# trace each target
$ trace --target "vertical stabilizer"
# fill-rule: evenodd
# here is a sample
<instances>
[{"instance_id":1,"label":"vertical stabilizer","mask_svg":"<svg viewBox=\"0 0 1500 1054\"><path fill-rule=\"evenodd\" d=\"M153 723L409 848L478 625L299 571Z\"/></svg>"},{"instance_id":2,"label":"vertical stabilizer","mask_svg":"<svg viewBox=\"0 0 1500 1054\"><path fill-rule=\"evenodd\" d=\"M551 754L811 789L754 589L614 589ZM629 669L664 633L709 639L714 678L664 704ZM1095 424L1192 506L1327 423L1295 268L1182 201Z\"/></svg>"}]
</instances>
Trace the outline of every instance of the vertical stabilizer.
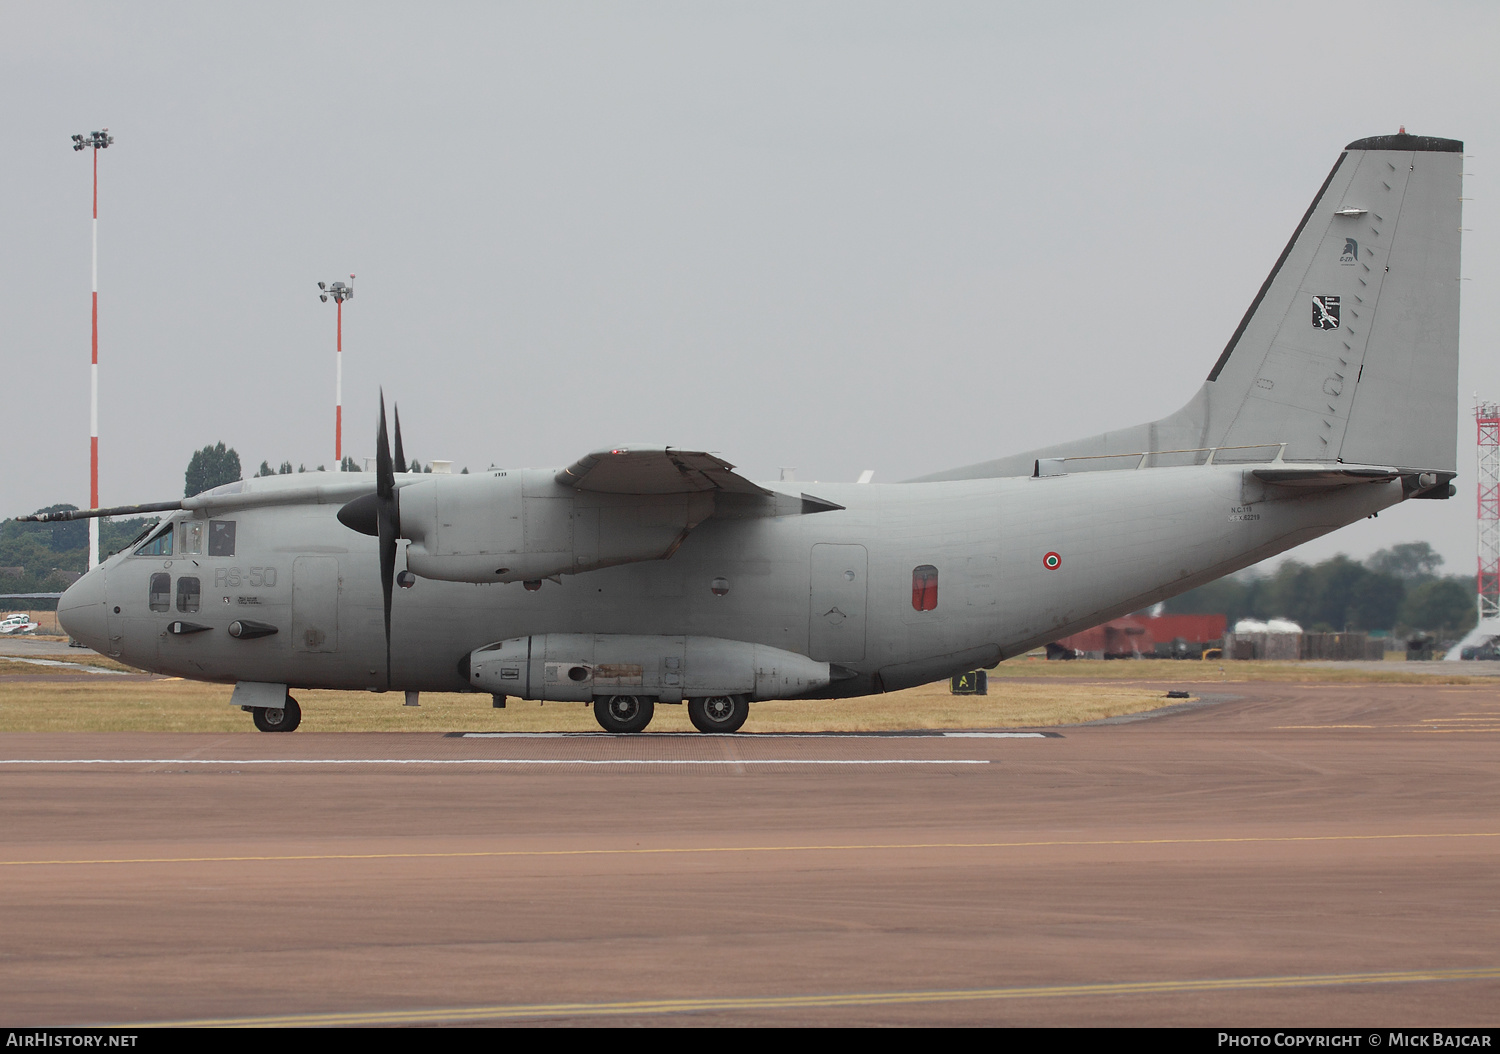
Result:
<instances>
[{"instance_id":1,"label":"vertical stabilizer","mask_svg":"<svg viewBox=\"0 0 1500 1054\"><path fill-rule=\"evenodd\" d=\"M1456 469L1461 142L1402 134L1358 140L1347 147L1208 378L1207 446L1285 443L1285 460L1334 461L1448 471ZM1217 460L1236 460L1228 451Z\"/></svg>"},{"instance_id":2,"label":"vertical stabilizer","mask_svg":"<svg viewBox=\"0 0 1500 1054\"><path fill-rule=\"evenodd\" d=\"M1265 462L1278 454L1286 461L1350 463L1449 473L1456 471L1457 392L1462 142L1402 133L1351 142L1337 161L1196 396L1167 418L922 478L931 480L1030 475L1039 461L1066 458L1068 472L1203 463L1212 447L1214 462ZM1143 460L1119 456L1157 451Z\"/></svg>"}]
</instances>

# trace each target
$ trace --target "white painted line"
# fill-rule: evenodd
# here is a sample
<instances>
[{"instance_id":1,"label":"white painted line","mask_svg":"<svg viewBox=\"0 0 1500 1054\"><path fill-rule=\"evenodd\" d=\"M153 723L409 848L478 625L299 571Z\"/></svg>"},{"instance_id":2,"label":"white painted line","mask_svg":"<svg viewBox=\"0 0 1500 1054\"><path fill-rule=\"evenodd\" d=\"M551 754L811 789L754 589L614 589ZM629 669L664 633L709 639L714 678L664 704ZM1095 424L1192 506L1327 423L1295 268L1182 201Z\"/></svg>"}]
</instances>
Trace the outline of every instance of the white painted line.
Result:
<instances>
[{"instance_id":1,"label":"white painted line","mask_svg":"<svg viewBox=\"0 0 1500 1054\"><path fill-rule=\"evenodd\" d=\"M0 765L334 765L544 765L642 766L659 765L724 766L781 765L824 766L901 765L987 765L993 763L986 759L753 759L543 759L500 758L496 759L0 759Z\"/></svg>"},{"instance_id":2,"label":"white painted line","mask_svg":"<svg viewBox=\"0 0 1500 1054\"><path fill-rule=\"evenodd\" d=\"M633 734L630 741L651 741L667 738L697 740L721 738L749 741L780 739L805 740L856 739L890 740L928 738L1049 738L1047 734L1038 732L948 732L937 730L921 730L901 733L862 733L852 732L802 733L699 733L673 732ZM449 733L452 738L479 739L515 739L522 740L600 738L619 739L622 734L599 732L519 732Z\"/></svg>"},{"instance_id":3,"label":"white painted line","mask_svg":"<svg viewBox=\"0 0 1500 1054\"><path fill-rule=\"evenodd\" d=\"M1049 738L1046 734L1038 732L945 732L941 734L946 738L999 738L1004 739Z\"/></svg>"}]
</instances>

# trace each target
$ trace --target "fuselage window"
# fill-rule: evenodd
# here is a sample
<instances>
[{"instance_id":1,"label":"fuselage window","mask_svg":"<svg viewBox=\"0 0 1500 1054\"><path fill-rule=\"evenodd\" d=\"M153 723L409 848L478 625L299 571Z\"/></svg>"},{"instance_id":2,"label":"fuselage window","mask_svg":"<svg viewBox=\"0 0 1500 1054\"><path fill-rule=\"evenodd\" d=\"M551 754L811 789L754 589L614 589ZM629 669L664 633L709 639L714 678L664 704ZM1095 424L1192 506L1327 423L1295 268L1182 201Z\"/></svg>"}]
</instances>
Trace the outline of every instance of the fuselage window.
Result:
<instances>
[{"instance_id":1,"label":"fuselage window","mask_svg":"<svg viewBox=\"0 0 1500 1054\"><path fill-rule=\"evenodd\" d=\"M209 520L208 556L231 557L235 555L236 520Z\"/></svg>"},{"instance_id":2,"label":"fuselage window","mask_svg":"<svg viewBox=\"0 0 1500 1054\"><path fill-rule=\"evenodd\" d=\"M915 611L934 611L938 602L938 569L932 565L920 565L914 569L912 579L912 605Z\"/></svg>"},{"instance_id":3,"label":"fuselage window","mask_svg":"<svg viewBox=\"0 0 1500 1054\"><path fill-rule=\"evenodd\" d=\"M174 530L173 525L168 524L142 546L136 550L136 555L151 556L169 556L173 554L173 540Z\"/></svg>"},{"instance_id":4,"label":"fuselage window","mask_svg":"<svg viewBox=\"0 0 1500 1054\"><path fill-rule=\"evenodd\" d=\"M151 574L149 589L149 607L152 612L165 612L169 610L171 599L171 588L170 575L164 572Z\"/></svg>"},{"instance_id":5,"label":"fuselage window","mask_svg":"<svg viewBox=\"0 0 1500 1054\"><path fill-rule=\"evenodd\" d=\"M200 581L197 577L183 576L177 579L177 608L179 612L189 613L199 611L201 590Z\"/></svg>"},{"instance_id":6,"label":"fuselage window","mask_svg":"<svg viewBox=\"0 0 1500 1054\"><path fill-rule=\"evenodd\" d=\"M197 520L188 520L181 523L181 555L198 555L203 553L204 522Z\"/></svg>"}]
</instances>

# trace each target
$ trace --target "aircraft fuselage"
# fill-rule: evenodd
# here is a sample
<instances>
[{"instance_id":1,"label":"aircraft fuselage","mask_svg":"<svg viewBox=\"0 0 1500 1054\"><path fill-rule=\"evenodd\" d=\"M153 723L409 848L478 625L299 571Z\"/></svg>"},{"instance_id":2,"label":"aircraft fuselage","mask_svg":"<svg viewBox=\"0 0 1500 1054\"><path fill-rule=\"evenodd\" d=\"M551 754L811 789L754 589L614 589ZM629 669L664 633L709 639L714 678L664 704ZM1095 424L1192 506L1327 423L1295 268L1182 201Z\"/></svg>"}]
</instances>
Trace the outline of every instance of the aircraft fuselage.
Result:
<instances>
[{"instance_id":1,"label":"aircraft fuselage","mask_svg":"<svg viewBox=\"0 0 1500 1054\"><path fill-rule=\"evenodd\" d=\"M97 650L144 669L202 680L276 682L303 688L469 690L461 665L468 653L491 642L544 633L694 635L766 645L840 666L843 677L813 695L848 696L907 687L994 662L1236 570L1403 500L1400 480L1304 491L1264 484L1243 465L1202 465L1019 478L890 485L817 484L816 493L842 510L740 519L709 517L668 557L523 583L472 584L421 579L394 591L391 678L387 685L381 585L376 542L337 521L338 503L252 507L221 515L233 520L233 555L119 553L74 585L59 610L70 632ZM275 628L264 636L230 636L234 624Z\"/></svg>"}]
</instances>

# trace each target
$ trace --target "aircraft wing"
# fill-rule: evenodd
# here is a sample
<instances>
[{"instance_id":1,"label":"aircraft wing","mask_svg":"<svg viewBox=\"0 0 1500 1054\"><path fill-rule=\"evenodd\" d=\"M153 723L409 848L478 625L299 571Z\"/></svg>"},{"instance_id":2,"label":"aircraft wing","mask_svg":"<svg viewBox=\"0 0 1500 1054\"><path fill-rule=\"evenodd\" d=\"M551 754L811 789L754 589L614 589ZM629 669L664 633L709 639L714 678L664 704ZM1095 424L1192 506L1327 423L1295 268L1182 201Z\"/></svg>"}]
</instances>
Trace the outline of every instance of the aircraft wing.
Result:
<instances>
[{"instance_id":1,"label":"aircraft wing","mask_svg":"<svg viewBox=\"0 0 1500 1054\"><path fill-rule=\"evenodd\" d=\"M770 497L772 492L735 473L733 465L708 452L686 451L670 447L622 447L591 452L557 473L556 483L582 491L621 494L666 494L714 491Z\"/></svg>"}]
</instances>

